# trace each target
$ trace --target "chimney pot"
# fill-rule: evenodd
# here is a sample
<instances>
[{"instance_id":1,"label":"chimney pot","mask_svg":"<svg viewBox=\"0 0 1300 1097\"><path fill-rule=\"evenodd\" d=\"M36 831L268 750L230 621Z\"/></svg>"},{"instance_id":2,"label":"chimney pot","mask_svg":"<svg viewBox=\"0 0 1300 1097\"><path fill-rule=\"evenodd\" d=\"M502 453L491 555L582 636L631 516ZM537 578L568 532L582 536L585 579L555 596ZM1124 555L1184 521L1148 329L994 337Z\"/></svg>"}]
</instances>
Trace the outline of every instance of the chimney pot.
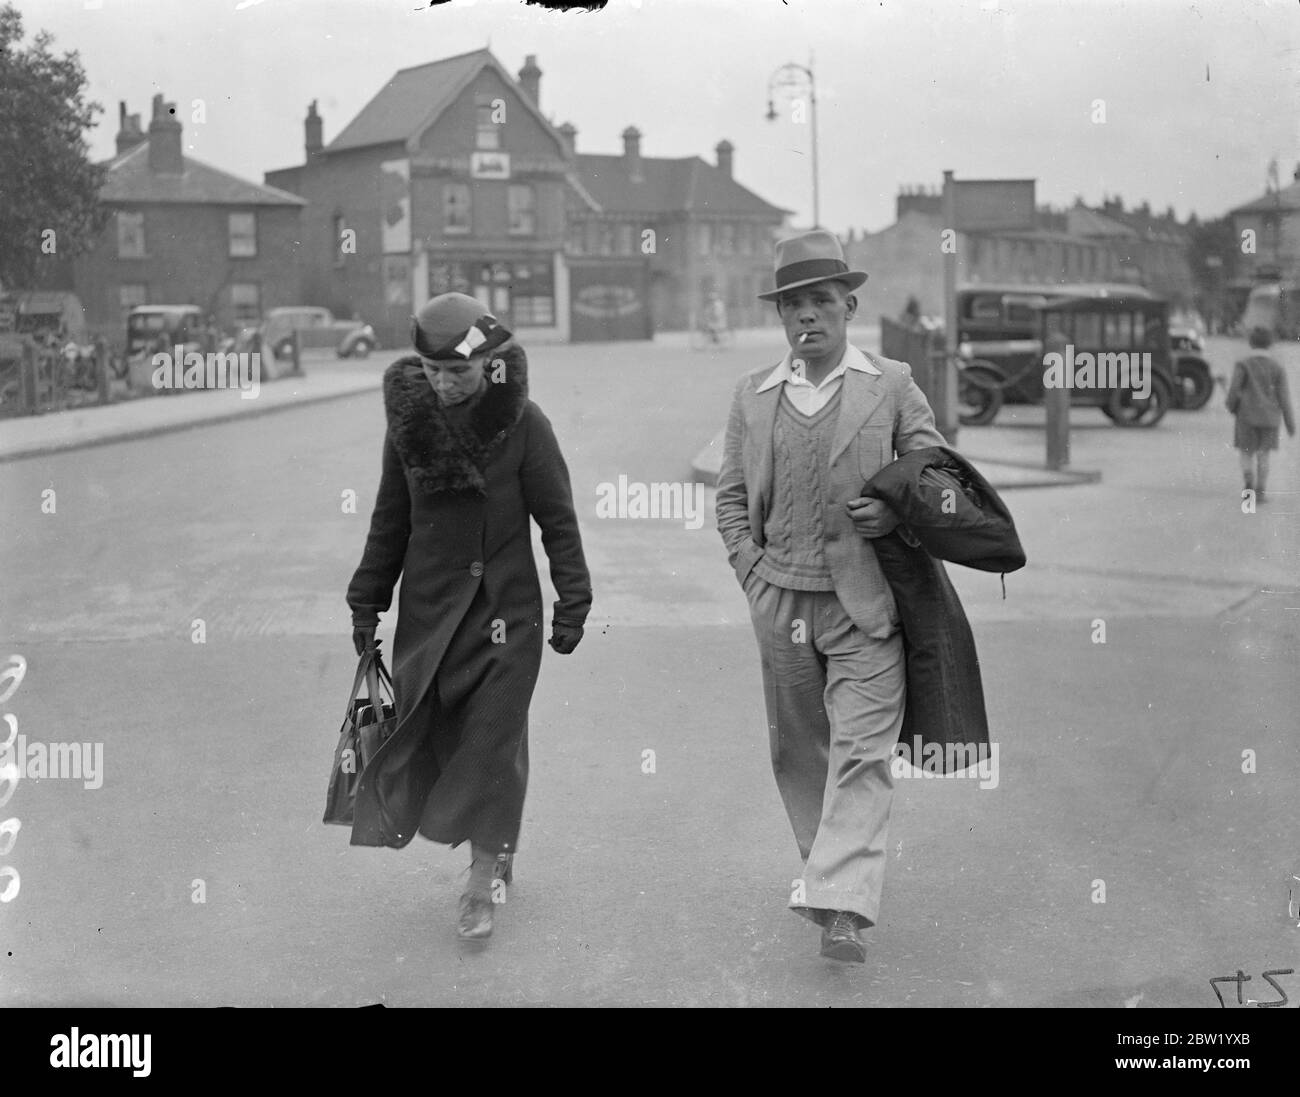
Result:
<instances>
[{"instance_id":1,"label":"chimney pot","mask_svg":"<svg viewBox=\"0 0 1300 1097\"><path fill-rule=\"evenodd\" d=\"M576 137L577 131L571 122L566 122L557 129L564 144L567 158L572 159L576 156Z\"/></svg>"},{"instance_id":2,"label":"chimney pot","mask_svg":"<svg viewBox=\"0 0 1300 1097\"><path fill-rule=\"evenodd\" d=\"M183 175L184 169L181 140L182 126L175 116L175 104L165 102L160 92L153 97L153 116L148 132L150 170L157 174Z\"/></svg>"},{"instance_id":3,"label":"chimney pot","mask_svg":"<svg viewBox=\"0 0 1300 1097\"><path fill-rule=\"evenodd\" d=\"M718 169L731 178L733 171L733 161L734 147L730 141L724 139L715 146Z\"/></svg>"},{"instance_id":4,"label":"chimney pot","mask_svg":"<svg viewBox=\"0 0 1300 1097\"><path fill-rule=\"evenodd\" d=\"M313 100L309 105L308 111L304 122L305 144L306 158L310 160L318 156L323 148L322 133L322 120L317 111L317 101Z\"/></svg>"},{"instance_id":5,"label":"chimney pot","mask_svg":"<svg viewBox=\"0 0 1300 1097\"><path fill-rule=\"evenodd\" d=\"M528 54L518 74L518 80L524 93L536 107L540 107L540 81L543 71L538 67L535 54Z\"/></svg>"},{"instance_id":6,"label":"chimney pot","mask_svg":"<svg viewBox=\"0 0 1300 1097\"><path fill-rule=\"evenodd\" d=\"M630 181L635 182L643 181L640 145L641 132L634 126L629 126L621 133L624 145L624 159Z\"/></svg>"}]
</instances>

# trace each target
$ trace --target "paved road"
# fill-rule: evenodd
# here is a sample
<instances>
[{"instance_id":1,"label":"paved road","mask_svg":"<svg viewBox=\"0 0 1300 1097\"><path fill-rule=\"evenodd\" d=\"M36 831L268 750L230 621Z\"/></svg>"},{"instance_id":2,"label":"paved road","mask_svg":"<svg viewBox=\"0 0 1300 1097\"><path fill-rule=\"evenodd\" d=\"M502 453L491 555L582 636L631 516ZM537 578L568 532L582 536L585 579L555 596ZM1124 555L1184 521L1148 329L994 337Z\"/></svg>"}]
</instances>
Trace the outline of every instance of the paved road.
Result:
<instances>
[{"instance_id":1,"label":"paved road","mask_svg":"<svg viewBox=\"0 0 1300 1097\"><path fill-rule=\"evenodd\" d=\"M533 771L516 886L488 949L459 945L451 929L465 854L420 842L401 852L349 849L345 830L319 825L325 780L353 663L343 591L359 555L378 474L382 411L377 393L265 417L0 467L6 521L0 535L0 652L26 656L28 677L5 706L29 740L103 742L103 787L66 780L22 781L5 810L23 821L10 862L23 874L19 897L0 909L0 998L7 1003L458 1004L504 1003L922 1005L1215 1005L1210 976L1300 966L1300 928L1286 918L1286 876L1300 869L1297 835L1300 448L1289 446L1275 463L1273 502L1251 517L1240 513L1229 421L1220 405L1130 433L1078 415L1074 462L1103 471L1101 485L1009 494L1032 564L1000 590L997 577L953 570L976 629L1001 762L996 789L968 781L900 781L883 915L864 968L838 968L816 957L816 933L783 907L799 864L767 764L758 669L743 598L724 562L707 494L704 524L595 517L598 484L679 480L725 413L733 378L761 355L757 348L690 355L670 346L540 348L533 353L533 389L569 456L598 596L590 630L576 656L548 655L533 709ZM1031 410L961 439L974 456L1036 457L1042 442ZM45 489L57 491L55 514L40 512ZM1106 621L1106 645L1091 642L1096 618ZM357 492L357 514L343 513L344 492ZM206 624L206 644L191 642L195 619ZM1256 773L1242 773L1244 750L1255 751Z\"/></svg>"}]
</instances>

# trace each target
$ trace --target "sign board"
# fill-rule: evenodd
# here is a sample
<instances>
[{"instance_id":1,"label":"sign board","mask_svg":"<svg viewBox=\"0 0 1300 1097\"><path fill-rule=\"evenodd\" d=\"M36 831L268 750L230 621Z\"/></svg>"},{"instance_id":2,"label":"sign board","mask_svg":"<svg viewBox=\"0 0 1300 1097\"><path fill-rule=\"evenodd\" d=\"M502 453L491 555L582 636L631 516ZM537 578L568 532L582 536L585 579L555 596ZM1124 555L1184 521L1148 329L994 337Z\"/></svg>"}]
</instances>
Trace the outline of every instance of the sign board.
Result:
<instances>
[{"instance_id":1,"label":"sign board","mask_svg":"<svg viewBox=\"0 0 1300 1097\"><path fill-rule=\"evenodd\" d=\"M412 244L411 230L410 169L409 158L382 162L380 166L381 176L380 184L383 213L381 228L382 248L385 255L409 255Z\"/></svg>"},{"instance_id":2,"label":"sign board","mask_svg":"<svg viewBox=\"0 0 1300 1097\"><path fill-rule=\"evenodd\" d=\"M475 179L486 179L504 180L510 178L510 155L504 152L479 150L472 153L471 158L471 177Z\"/></svg>"},{"instance_id":3,"label":"sign board","mask_svg":"<svg viewBox=\"0 0 1300 1097\"><path fill-rule=\"evenodd\" d=\"M1035 179L1019 180L957 180L953 182L955 206L955 223L952 227L961 232L982 231L1022 231L1035 229Z\"/></svg>"}]
</instances>

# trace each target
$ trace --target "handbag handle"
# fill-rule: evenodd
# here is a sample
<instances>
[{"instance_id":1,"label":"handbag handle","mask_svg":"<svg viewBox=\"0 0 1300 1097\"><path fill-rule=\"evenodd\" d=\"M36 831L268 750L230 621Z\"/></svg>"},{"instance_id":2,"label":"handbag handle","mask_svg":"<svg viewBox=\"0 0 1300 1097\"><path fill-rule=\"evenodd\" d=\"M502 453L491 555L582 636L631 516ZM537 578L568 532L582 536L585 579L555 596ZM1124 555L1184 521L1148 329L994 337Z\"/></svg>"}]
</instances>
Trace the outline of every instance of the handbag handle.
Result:
<instances>
[{"instance_id":1,"label":"handbag handle","mask_svg":"<svg viewBox=\"0 0 1300 1097\"><path fill-rule=\"evenodd\" d=\"M380 691L380 680L387 684L391 696L394 691L387 669L383 666L382 658L376 649L366 668L365 674L369 697L376 724L383 719L383 709L384 701Z\"/></svg>"}]
</instances>

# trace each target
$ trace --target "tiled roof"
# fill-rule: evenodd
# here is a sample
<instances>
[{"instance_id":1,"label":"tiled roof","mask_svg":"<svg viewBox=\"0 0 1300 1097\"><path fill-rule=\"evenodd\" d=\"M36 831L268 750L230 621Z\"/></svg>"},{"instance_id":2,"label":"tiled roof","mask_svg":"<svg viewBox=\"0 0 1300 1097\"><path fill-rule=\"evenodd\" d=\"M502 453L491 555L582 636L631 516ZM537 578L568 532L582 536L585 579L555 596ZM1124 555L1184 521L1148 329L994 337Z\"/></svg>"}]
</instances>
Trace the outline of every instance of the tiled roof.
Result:
<instances>
[{"instance_id":1,"label":"tiled roof","mask_svg":"<svg viewBox=\"0 0 1300 1097\"><path fill-rule=\"evenodd\" d=\"M1269 192L1255 200L1229 211L1234 214L1241 213L1266 212L1278 210L1293 210L1300 209L1300 179L1275 192Z\"/></svg>"},{"instance_id":2,"label":"tiled roof","mask_svg":"<svg viewBox=\"0 0 1300 1097\"><path fill-rule=\"evenodd\" d=\"M409 140L440 115L484 65L495 63L488 50L482 49L398 71L392 78L325 149L330 152Z\"/></svg>"},{"instance_id":3,"label":"tiled roof","mask_svg":"<svg viewBox=\"0 0 1300 1097\"><path fill-rule=\"evenodd\" d=\"M105 202L134 202L223 205L278 205L305 206L304 200L283 190L241 179L187 156L183 157L184 173L178 176L158 174L150 169L146 141L108 162L105 182L100 191L100 199Z\"/></svg>"},{"instance_id":4,"label":"tiled roof","mask_svg":"<svg viewBox=\"0 0 1300 1097\"><path fill-rule=\"evenodd\" d=\"M789 211L768 203L721 170L696 156L677 159L641 157L641 182L631 182L625 158L621 155L577 154L574 173L585 189L609 213L661 213L687 211L696 213L749 214L778 218Z\"/></svg>"}]
</instances>

